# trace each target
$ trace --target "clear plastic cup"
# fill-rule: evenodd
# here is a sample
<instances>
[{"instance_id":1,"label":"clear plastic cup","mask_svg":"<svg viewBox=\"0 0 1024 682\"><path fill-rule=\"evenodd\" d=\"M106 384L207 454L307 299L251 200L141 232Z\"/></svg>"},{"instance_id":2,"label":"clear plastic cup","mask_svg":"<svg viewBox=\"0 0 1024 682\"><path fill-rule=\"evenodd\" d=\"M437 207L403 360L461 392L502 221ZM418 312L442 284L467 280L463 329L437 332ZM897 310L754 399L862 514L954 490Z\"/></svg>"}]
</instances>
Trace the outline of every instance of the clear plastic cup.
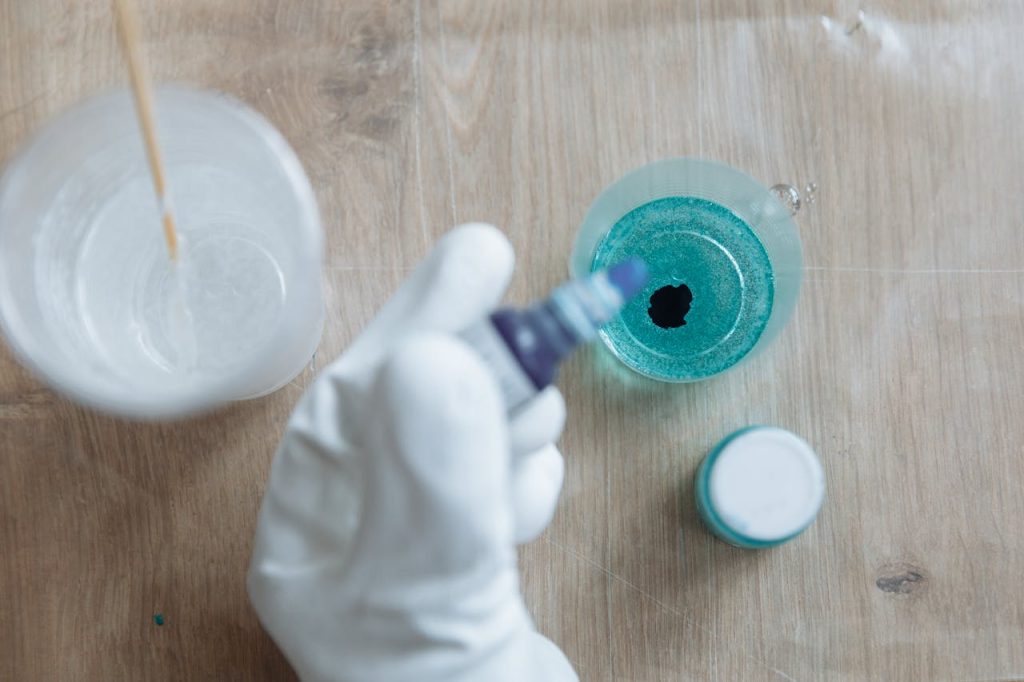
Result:
<instances>
[{"instance_id":1,"label":"clear plastic cup","mask_svg":"<svg viewBox=\"0 0 1024 682\"><path fill-rule=\"evenodd\" d=\"M14 158L0 180L0 325L18 358L48 384L78 401L117 414L147 418L170 417L195 412L228 401L263 396L287 383L306 366L319 342L323 321L322 276L322 232L313 191L299 161L281 135L263 118L239 102L220 93L172 87L157 90L158 137L163 148L174 215L181 240L179 265L170 263L132 100L128 91L105 94L83 102L47 126Z\"/></svg>"},{"instance_id":2,"label":"clear plastic cup","mask_svg":"<svg viewBox=\"0 0 1024 682\"><path fill-rule=\"evenodd\" d=\"M627 366L645 376L664 381L683 382L702 380L722 373L757 355L776 337L791 316L798 297L803 270L800 237L789 212L770 190L740 171L718 163L690 158L660 160L631 172L604 190L593 203L577 235L570 263L571 274L576 278L629 257L642 257L652 273L648 287L625 307L620 317L602 329L601 336L607 347Z\"/></svg>"}]
</instances>

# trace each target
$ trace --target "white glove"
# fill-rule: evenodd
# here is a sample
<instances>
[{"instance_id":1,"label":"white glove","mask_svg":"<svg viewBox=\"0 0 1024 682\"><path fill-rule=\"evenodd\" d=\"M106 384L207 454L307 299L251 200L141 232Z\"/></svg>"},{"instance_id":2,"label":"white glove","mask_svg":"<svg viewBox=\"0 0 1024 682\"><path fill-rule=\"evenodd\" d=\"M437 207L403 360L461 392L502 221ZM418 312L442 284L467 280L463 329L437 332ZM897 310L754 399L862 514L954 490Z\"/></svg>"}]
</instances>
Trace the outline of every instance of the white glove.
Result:
<instances>
[{"instance_id":1,"label":"white glove","mask_svg":"<svg viewBox=\"0 0 1024 682\"><path fill-rule=\"evenodd\" d=\"M559 682L578 679L560 649L535 631L521 598L514 544L536 537L549 523L562 483L564 464L553 444L564 425L565 405L558 390L548 388L509 421L495 380L476 354L454 335L485 316L500 301L513 271L513 251L504 236L490 225L465 225L447 234L352 346L317 379L297 405L275 458L259 519L248 583L250 597L261 620L303 680Z\"/></svg>"}]
</instances>

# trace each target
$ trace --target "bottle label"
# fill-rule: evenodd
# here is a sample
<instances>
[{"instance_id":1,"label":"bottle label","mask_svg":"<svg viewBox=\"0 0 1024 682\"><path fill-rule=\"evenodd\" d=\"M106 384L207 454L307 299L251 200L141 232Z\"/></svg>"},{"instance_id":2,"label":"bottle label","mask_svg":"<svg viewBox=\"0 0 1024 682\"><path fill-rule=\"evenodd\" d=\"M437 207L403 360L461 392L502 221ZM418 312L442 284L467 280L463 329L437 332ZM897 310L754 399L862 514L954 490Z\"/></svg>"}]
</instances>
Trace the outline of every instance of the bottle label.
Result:
<instances>
[{"instance_id":1,"label":"bottle label","mask_svg":"<svg viewBox=\"0 0 1024 682\"><path fill-rule=\"evenodd\" d=\"M537 391L527 374L523 371L514 355L508 348L504 340L493 327L489 320L484 320L461 332L460 337L478 353L491 371L498 383L508 412L512 412L536 395Z\"/></svg>"}]
</instances>

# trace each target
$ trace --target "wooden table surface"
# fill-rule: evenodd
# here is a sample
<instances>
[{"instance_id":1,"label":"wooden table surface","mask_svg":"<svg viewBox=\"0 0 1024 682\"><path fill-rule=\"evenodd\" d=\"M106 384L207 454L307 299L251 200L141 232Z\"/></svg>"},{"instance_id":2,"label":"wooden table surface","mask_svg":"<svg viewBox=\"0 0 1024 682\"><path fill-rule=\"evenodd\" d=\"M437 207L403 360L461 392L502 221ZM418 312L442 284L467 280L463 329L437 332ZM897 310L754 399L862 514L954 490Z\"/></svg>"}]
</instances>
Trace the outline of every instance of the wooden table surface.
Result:
<instances>
[{"instance_id":1,"label":"wooden table surface","mask_svg":"<svg viewBox=\"0 0 1024 682\"><path fill-rule=\"evenodd\" d=\"M539 627L563 647L584 680L1024 680L1024 267L1023 4L1019 1L853 0L483 0L148 0L142 7L156 78L222 89L248 102L276 124L298 152L317 192L327 233L328 321L319 358L337 355L437 237L454 223L482 218L506 229L520 257L510 299L524 303L563 278L574 232L598 191L631 168L662 157L690 155L722 160L766 182L817 185L816 200L798 213L808 271L796 316L772 350L734 373L697 385L661 385L632 378L597 348L572 360L562 380L571 415L561 444L569 467L558 516L543 538L522 551L523 590ZM0 349L0 680L288 680L292 673L248 606L243 583L258 503L285 418L314 371L269 397L179 424L130 424L74 406L45 389ZM713 539L696 520L689 481L701 456L724 434L750 423L778 424L803 435L821 452L829 496L817 523L797 541L769 551L747 553ZM126 80L107 1L0 0L0 162L6 162L35 129L64 107Z\"/></svg>"}]
</instances>

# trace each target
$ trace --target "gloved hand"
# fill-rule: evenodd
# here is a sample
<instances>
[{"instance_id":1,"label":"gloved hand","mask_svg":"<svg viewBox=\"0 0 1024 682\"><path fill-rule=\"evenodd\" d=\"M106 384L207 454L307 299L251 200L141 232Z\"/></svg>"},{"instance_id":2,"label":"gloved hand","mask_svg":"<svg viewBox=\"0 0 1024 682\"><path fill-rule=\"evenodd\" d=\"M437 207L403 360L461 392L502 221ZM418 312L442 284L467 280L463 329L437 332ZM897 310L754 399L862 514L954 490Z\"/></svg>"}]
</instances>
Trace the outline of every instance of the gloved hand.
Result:
<instances>
[{"instance_id":1,"label":"gloved hand","mask_svg":"<svg viewBox=\"0 0 1024 682\"><path fill-rule=\"evenodd\" d=\"M564 462L553 444L561 432L566 410L560 393L548 388L509 420L495 381L477 355L454 335L487 314L501 299L513 271L513 251L504 236L490 225L465 225L447 234L350 348L321 374L297 405L275 458L260 514L248 584L250 597L262 622L303 680L553 682L578 679L560 649L535 631L520 594L514 544L536 537L550 521L562 483Z\"/></svg>"}]
</instances>

